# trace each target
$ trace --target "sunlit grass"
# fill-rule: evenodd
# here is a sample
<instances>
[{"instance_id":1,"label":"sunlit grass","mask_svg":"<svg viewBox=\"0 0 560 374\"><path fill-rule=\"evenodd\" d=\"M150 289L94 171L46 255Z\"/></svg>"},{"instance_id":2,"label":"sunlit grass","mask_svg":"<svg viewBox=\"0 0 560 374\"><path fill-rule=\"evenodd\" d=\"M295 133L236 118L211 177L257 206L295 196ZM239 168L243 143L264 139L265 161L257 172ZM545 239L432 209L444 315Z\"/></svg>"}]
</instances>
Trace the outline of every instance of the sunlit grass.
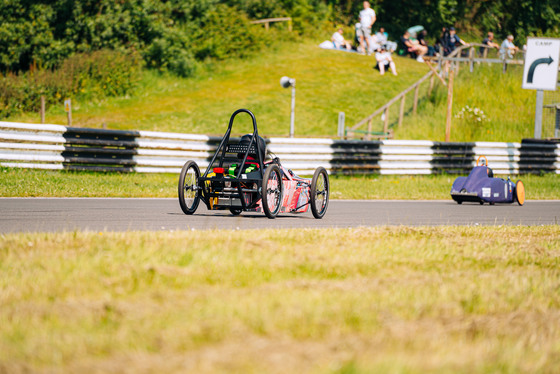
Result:
<instances>
[{"instance_id":1,"label":"sunlit grass","mask_svg":"<svg viewBox=\"0 0 560 374\"><path fill-rule=\"evenodd\" d=\"M177 197L178 174L138 174L74 172L0 168L0 197ZM331 199L449 199L451 186L456 176L452 175L417 176L366 176L330 176ZM549 174L544 176L527 175L511 177L515 181L520 178L524 183L527 193L527 200L560 199L560 174Z\"/></svg>"},{"instance_id":2,"label":"sunlit grass","mask_svg":"<svg viewBox=\"0 0 560 374\"><path fill-rule=\"evenodd\" d=\"M19 372L54 369L58 372L237 372L241 373L428 372L558 372L560 368L560 251L560 229L556 226L537 227L495 227L377 228L318 230L214 231L169 232L9 234L0 236L0 372Z\"/></svg>"},{"instance_id":3,"label":"sunlit grass","mask_svg":"<svg viewBox=\"0 0 560 374\"><path fill-rule=\"evenodd\" d=\"M241 60L231 60L210 64L194 78L185 79L145 72L143 81L136 94L128 98L107 99L100 102L78 102L74 104L73 125L88 127L101 127L104 122L109 128L118 129L168 131L190 133L221 134L225 131L230 115L239 108L248 108L256 114L260 133L267 135L285 135L289 134L291 91L281 88L279 78L285 75L296 78L296 135L336 135L339 111L345 112L348 126L354 124L418 79L427 72L427 67L411 59L397 58L401 74L397 77L388 75L381 77L373 67L375 58L349 53L319 49L317 42L306 42L300 43L284 43L251 59ZM47 115L47 122L66 124L66 115L61 104L60 108L52 108ZM236 132L241 133L248 131L250 124L247 118L240 118ZM10 120L38 121L38 114L28 114L15 117Z\"/></svg>"},{"instance_id":4,"label":"sunlit grass","mask_svg":"<svg viewBox=\"0 0 560 374\"><path fill-rule=\"evenodd\" d=\"M266 136L284 136L289 133L291 92L280 87L279 78L285 75L296 78L296 136L336 136L339 112L345 112L347 126L351 127L374 111L429 71L426 65L409 58L394 56L400 76L380 76L378 71L373 69L373 58L350 53L322 50L314 40L297 43L280 43L275 47L249 59L208 63L195 77L187 79L145 71L140 87L129 97L107 99L95 102L73 102L73 126L100 128L105 124L108 128L117 129L165 131L189 133L224 134L230 116L237 108L251 109L256 115L260 133ZM453 117L467 105L483 110L489 119L483 123L471 123L452 117L451 141L518 141L533 135L535 99L534 91L521 89L522 67L510 66L507 73L503 75L501 65L479 64L471 74L465 64L455 81L454 90ZM400 104L393 105L390 112L390 122L397 139L415 139L444 140L447 90L436 80L433 96L427 97L428 83L421 85L418 116L412 116L412 92L407 96L403 126L396 127ZM66 124L66 115L61 107L49 109L46 122ZM240 117L234 132L243 133L250 131L251 126L248 117ZM38 114L27 113L9 119L38 123ZM382 118L374 118L373 131L381 131L383 126ZM551 136L549 129L543 129L545 136Z\"/></svg>"},{"instance_id":5,"label":"sunlit grass","mask_svg":"<svg viewBox=\"0 0 560 374\"><path fill-rule=\"evenodd\" d=\"M509 66L506 75L502 71L502 67L498 64L490 66L483 64L475 66L474 73L469 73L467 66L462 69L454 84L451 136L451 141L498 141L519 142L524 138L533 138L534 132L535 94L534 90L525 90L521 88L522 76L523 71L521 66ZM430 100L422 100L417 118L406 121L405 125L395 130L396 137L400 139L419 139L445 141L445 128L447 108L447 89L438 84ZM483 121L468 121L455 117L466 106L482 110L487 118ZM548 127L543 134L545 138L552 136ZM427 86L422 88L427 91Z\"/></svg>"}]
</instances>

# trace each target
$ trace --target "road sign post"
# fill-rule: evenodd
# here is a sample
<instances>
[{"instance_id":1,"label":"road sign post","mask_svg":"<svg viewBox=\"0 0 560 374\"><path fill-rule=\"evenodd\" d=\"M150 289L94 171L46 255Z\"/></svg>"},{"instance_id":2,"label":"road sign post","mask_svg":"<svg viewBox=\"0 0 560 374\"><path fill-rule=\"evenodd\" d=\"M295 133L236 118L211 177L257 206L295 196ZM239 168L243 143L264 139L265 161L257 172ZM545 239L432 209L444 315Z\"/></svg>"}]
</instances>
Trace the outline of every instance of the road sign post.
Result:
<instances>
[{"instance_id":1,"label":"road sign post","mask_svg":"<svg viewBox=\"0 0 560 374\"><path fill-rule=\"evenodd\" d=\"M544 91L542 90L537 90L536 93L536 102L535 119L534 138L537 139L541 139L542 135L542 127L543 109L544 95Z\"/></svg>"},{"instance_id":2,"label":"road sign post","mask_svg":"<svg viewBox=\"0 0 560 374\"><path fill-rule=\"evenodd\" d=\"M545 90L555 91L557 89L558 73L558 69L560 57L560 39L542 38L527 38L527 49L525 57L523 80L522 88L527 89L537 89L536 96L535 124L534 131L534 137L540 139L542 135L543 99Z\"/></svg>"}]
</instances>

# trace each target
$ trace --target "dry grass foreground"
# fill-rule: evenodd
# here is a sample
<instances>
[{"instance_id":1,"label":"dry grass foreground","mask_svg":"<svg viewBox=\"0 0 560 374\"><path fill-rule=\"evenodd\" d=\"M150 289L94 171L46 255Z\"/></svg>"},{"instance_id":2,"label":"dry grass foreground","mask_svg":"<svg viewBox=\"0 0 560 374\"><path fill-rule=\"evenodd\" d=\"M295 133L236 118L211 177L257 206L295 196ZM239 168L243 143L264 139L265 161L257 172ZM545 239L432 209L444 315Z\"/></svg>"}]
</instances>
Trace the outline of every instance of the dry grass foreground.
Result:
<instances>
[{"instance_id":1,"label":"dry grass foreground","mask_svg":"<svg viewBox=\"0 0 560 374\"><path fill-rule=\"evenodd\" d=\"M19 234L0 235L0 372L96 372L111 373L192 372L255 373L476 372L528 372L556 373L560 371L560 226L526 227L373 228L321 230L207 231L103 233L88 232Z\"/></svg>"}]
</instances>

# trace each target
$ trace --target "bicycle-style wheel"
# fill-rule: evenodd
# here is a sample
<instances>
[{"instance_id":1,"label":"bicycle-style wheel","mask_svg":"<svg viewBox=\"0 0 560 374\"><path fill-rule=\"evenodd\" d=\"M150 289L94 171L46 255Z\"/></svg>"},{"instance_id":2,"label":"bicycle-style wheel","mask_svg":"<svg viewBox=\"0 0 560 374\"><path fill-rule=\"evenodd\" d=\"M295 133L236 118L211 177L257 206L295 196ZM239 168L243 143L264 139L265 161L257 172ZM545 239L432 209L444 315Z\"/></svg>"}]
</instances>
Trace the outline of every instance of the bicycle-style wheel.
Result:
<instances>
[{"instance_id":1,"label":"bicycle-style wheel","mask_svg":"<svg viewBox=\"0 0 560 374\"><path fill-rule=\"evenodd\" d=\"M196 162L189 160L184 165L181 171L178 186L178 196L180 205L183 212L188 215L194 214L199 204L200 198L198 186L198 179L200 176L200 171Z\"/></svg>"},{"instance_id":2,"label":"bicycle-style wheel","mask_svg":"<svg viewBox=\"0 0 560 374\"><path fill-rule=\"evenodd\" d=\"M265 171L262 184L262 206L265 213L268 218L273 219L279 213L281 206L283 191L283 185L280 170L277 165L270 165Z\"/></svg>"},{"instance_id":3,"label":"bicycle-style wheel","mask_svg":"<svg viewBox=\"0 0 560 374\"><path fill-rule=\"evenodd\" d=\"M328 207L330 191L329 188L329 180L327 172L323 167L318 167L315 171L314 175L312 179L310 190L310 198L311 210L313 214L316 219L320 219L324 216L326 212Z\"/></svg>"}]
</instances>

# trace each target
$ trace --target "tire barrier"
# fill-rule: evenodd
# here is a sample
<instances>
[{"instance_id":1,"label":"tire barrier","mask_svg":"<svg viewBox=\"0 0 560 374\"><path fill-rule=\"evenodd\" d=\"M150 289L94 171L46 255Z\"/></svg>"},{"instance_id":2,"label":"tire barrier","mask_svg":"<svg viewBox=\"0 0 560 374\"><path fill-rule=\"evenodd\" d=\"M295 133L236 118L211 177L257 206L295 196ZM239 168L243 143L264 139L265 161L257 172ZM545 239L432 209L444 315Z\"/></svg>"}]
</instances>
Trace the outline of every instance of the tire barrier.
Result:
<instances>
[{"instance_id":1,"label":"tire barrier","mask_svg":"<svg viewBox=\"0 0 560 374\"><path fill-rule=\"evenodd\" d=\"M487 142L472 142L468 143L395 140L369 141L357 140L337 140L321 138L273 138L267 139L268 149L282 160L284 164L299 174L309 174L322 165L332 174L400 174L404 175L449 173L454 174L468 173L476 163L476 158L485 154L495 174L560 173L560 141L524 139L521 143ZM144 131L124 131L68 127L55 125L0 122L0 167L13 167L61 170L76 170L154 173L179 173L186 160L193 159L204 169L207 165L222 137L214 136Z\"/></svg>"}]
</instances>

